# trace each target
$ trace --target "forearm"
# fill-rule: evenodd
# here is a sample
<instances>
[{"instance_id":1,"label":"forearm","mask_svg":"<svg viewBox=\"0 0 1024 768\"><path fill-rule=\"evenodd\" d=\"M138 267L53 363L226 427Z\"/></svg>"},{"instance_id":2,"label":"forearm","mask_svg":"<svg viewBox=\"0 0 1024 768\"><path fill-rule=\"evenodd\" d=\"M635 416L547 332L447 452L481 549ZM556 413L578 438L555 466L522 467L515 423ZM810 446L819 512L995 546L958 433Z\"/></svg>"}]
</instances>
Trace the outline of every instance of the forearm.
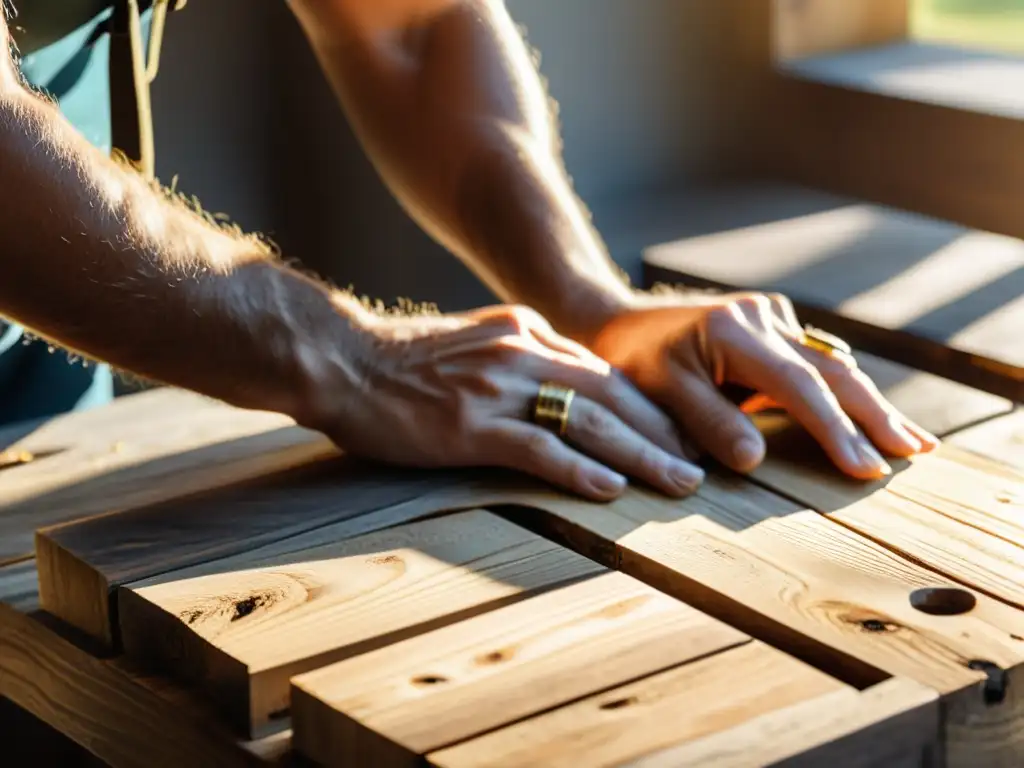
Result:
<instances>
[{"instance_id":1,"label":"forearm","mask_svg":"<svg viewBox=\"0 0 1024 768\"><path fill-rule=\"evenodd\" d=\"M224 230L171 199L93 148L50 106L18 86L7 85L0 96L0 231L4 276L0 284L0 313L61 346L159 381L189 388L241 406L274 410L301 417L306 396L331 347L343 347L348 326L335 298L322 286L273 261L259 243Z\"/></svg>"},{"instance_id":2,"label":"forearm","mask_svg":"<svg viewBox=\"0 0 1024 768\"><path fill-rule=\"evenodd\" d=\"M293 0L322 64L371 158L401 203L426 230L473 269L502 300L529 304L549 318L562 333L584 339L610 315L633 297L587 219L563 172L546 94L526 47L501 3L496 0L393 0L374 9L355 0Z\"/></svg>"}]
</instances>

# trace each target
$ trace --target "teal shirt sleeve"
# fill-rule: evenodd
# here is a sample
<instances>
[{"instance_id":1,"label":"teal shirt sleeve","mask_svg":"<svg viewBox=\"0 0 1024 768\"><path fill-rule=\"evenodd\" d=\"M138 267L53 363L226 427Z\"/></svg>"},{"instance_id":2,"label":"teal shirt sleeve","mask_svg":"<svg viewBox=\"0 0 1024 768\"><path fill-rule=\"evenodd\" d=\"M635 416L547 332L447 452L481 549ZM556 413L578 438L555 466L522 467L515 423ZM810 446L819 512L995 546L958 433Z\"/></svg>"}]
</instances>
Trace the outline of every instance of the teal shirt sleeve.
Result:
<instances>
[{"instance_id":1,"label":"teal shirt sleeve","mask_svg":"<svg viewBox=\"0 0 1024 768\"><path fill-rule=\"evenodd\" d=\"M31 339L20 326L0 322L0 424L19 420L47 417L64 412L92 408L110 401L114 396L113 376L108 366L74 361L64 351L51 348L45 341ZM22 72L29 83L47 93L57 101L63 114L94 145L106 153L110 153L109 86L107 74L109 38L101 32L109 10L62 39L27 55L21 61Z\"/></svg>"}]
</instances>

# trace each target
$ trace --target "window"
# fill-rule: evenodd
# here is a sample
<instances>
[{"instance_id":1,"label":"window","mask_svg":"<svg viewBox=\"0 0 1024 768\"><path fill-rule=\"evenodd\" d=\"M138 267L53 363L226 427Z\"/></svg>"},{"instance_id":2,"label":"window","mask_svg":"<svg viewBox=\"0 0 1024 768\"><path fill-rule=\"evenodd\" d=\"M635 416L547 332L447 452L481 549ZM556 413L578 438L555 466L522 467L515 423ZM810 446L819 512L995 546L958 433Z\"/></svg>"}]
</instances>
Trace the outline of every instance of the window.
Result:
<instances>
[{"instance_id":1,"label":"window","mask_svg":"<svg viewBox=\"0 0 1024 768\"><path fill-rule=\"evenodd\" d=\"M913 0L911 7L911 33L914 38L925 40L1020 53L1024 53L1024 0Z\"/></svg>"}]
</instances>

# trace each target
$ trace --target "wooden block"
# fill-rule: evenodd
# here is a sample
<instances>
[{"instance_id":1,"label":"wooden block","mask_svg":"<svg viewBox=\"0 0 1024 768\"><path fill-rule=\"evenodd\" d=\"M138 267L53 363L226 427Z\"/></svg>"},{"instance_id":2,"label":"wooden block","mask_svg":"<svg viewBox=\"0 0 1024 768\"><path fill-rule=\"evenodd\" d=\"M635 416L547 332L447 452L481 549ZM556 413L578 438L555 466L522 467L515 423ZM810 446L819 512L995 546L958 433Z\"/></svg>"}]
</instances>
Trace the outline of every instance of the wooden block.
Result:
<instances>
[{"instance_id":1,"label":"wooden block","mask_svg":"<svg viewBox=\"0 0 1024 768\"><path fill-rule=\"evenodd\" d=\"M254 549L341 521L352 521L345 535L349 536L404 522L419 515L418 500L430 491L452 485L452 476L441 472L403 471L341 460L317 463L206 494L100 516L38 532L37 541L40 598L43 608L112 649L116 644L109 595L117 585Z\"/></svg>"},{"instance_id":2,"label":"wooden block","mask_svg":"<svg viewBox=\"0 0 1024 768\"><path fill-rule=\"evenodd\" d=\"M296 750L320 765L418 765L422 756L583 697L750 641L749 637L621 573L608 573L294 678L292 682L293 725Z\"/></svg>"},{"instance_id":3,"label":"wooden block","mask_svg":"<svg viewBox=\"0 0 1024 768\"><path fill-rule=\"evenodd\" d=\"M767 646L754 641L594 695L568 705L433 753L428 758L430 765L457 768L549 766L553 768L583 765L599 767L623 765L657 750L735 729L753 718L816 700L823 704L830 695L846 689L837 681Z\"/></svg>"},{"instance_id":4,"label":"wooden block","mask_svg":"<svg viewBox=\"0 0 1024 768\"><path fill-rule=\"evenodd\" d=\"M947 442L957 447L985 457L994 461L1024 470L1024 409L1019 409L1013 413L986 421L973 427L958 432L948 438Z\"/></svg>"},{"instance_id":5,"label":"wooden block","mask_svg":"<svg viewBox=\"0 0 1024 768\"><path fill-rule=\"evenodd\" d=\"M623 216L623 229L648 235L643 245L646 281L781 292L794 299L802 319L835 332L863 350L1018 401L1024 400L1024 348L1017 335L1024 306L1024 245L1021 241L855 200L786 185L740 184L711 188L654 205L646 216ZM663 222L667 210L677 210L683 221Z\"/></svg>"},{"instance_id":6,"label":"wooden block","mask_svg":"<svg viewBox=\"0 0 1024 768\"><path fill-rule=\"evenodd\" d=\"M202 576L167 573L148 582L122 587L118 601L123 643L128 655L153 662L202 688L220 703L231 724L251 736L263 726L286 715L289 707L289 680L292 676L522 598L537 591L604 571L597 564L486 512L475 511L443 517L342 541L326 535L320 546L274 559L258 561L258 567L224 569L217 563L210 564Z\"/></svg>"},{"instance_id":7,"label":"wooden block","mask_svg":"<svg viewBox=\"0 0 1024 768\"><path fill-rule=\"evenodd\" d=\"M34 460L0 471L0 562L32 555L35 529L123 508L144 505L241 481L338 454L322 435L299 428L280 414L242 410L180 390L160 389L116 399L112 404L88 411L64 414L47 421L6 427L0 437L4 450L32 455Z\"/></svg>"},{"instance_id":8,"label":"wooden block","mask_svg":"<svg viewBox=\"0 0 1024 768\"><path fill-rule=\"evenodd\" d=\"M512 518L592 554L603 553L604 561L678 598L847 682L864 687L883 681L886 674L907 678L936 690L943 698L945 745L951 760L973 755L991 765L1012 765L1024 744L1017 725L1024 722L1024 654L1024 613L906 559L835 522L740 479L712 474L698 494L679 503L639 490L630 490L621 500L599 507L555 494L531 493L513 503L530 508ZM973 604L963 615L933 615L915 607L919 596L937 594L918 590L936 590L955 604Z\"/></svg>"},{"instance_id":9,"label":"wooden block","mask_svg":"<svg viewBox=\"0 0 1024 768\"><path fill-rule=\"evenodd\" d=\"M716 768L749 768L768 765L790 768L816 768L823 765L832 768L937 768L942 765L939 729L939 708L936 694L923 686L895 678L862 691L847 688L752 719L733 728L643 757L631 763L631 768L674 768L712 766Z\"/></svg>"}]
</instances>

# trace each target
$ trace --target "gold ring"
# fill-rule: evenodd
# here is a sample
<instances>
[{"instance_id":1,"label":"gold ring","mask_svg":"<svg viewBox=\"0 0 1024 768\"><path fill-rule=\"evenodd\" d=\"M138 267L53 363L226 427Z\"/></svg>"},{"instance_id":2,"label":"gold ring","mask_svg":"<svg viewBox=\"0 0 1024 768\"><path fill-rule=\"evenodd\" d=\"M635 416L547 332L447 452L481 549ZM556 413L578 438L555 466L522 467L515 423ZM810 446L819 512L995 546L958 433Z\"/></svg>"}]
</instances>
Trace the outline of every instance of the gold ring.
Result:
<instances>
[{"instance_id":1,"label":"gold ring","mask_svg":"<svg viewBox=\"0 0 1024 768\"><path fill-rule=\"evenodd\" d=\"M538 425L556 432L559 436L564 438L568 429L570 407L576 392L570 388L550 382L542 384L538 393L533 415L534 421Z\"/></svg>"},{"instance_id":2,"label":"gold ring","mask_svg":"<svg viewBox=\"0 0 1024 768\"><path fill-rule=\"evenodd\" d=\"M813 349L829 356L844 355L848 357L852 357L852 349L850 345L835 335L809 325L805 325L800 342L803 346Z\"/></svg>"}]
</instances>

